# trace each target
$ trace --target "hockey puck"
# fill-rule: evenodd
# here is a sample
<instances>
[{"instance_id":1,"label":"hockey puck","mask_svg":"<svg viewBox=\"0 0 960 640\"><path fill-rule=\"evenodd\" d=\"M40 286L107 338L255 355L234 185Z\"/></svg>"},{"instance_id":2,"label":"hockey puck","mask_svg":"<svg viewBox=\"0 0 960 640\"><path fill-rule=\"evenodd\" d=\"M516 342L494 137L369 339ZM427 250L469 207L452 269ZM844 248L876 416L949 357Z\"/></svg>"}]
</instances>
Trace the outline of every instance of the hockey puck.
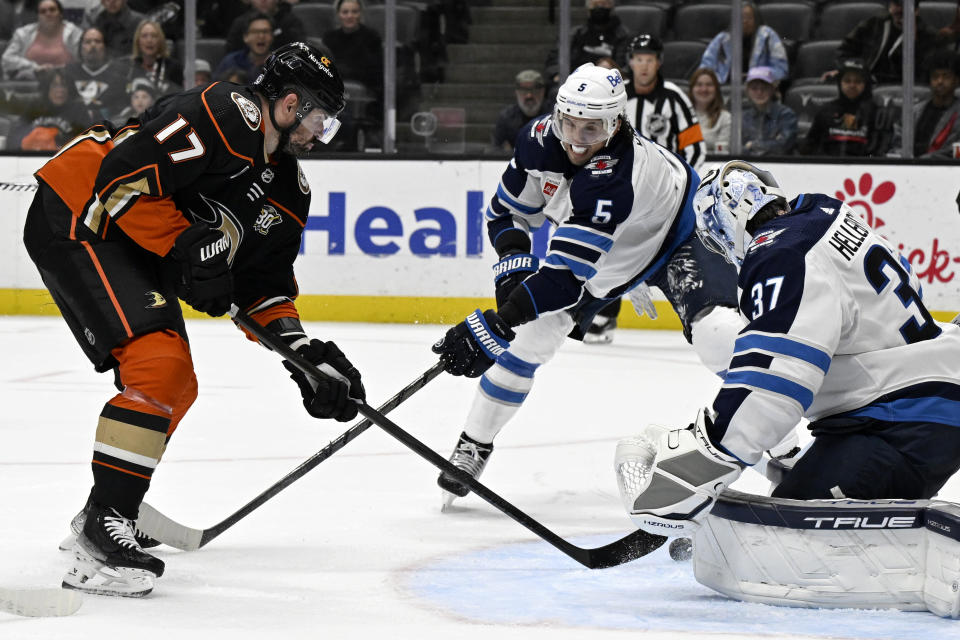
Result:
<instances>
[{"instance_id":1,"label":"hockey puck","mask_svg":"<svg viewBox=\"0 0 960 640\"><path fill-rule=\"evenodd\" d=\"M689 561L692 557L692 541L688 538L676 538L670 543L669 550L670 557L677 562L682 562Z\"/></svg>"}]
</instances>

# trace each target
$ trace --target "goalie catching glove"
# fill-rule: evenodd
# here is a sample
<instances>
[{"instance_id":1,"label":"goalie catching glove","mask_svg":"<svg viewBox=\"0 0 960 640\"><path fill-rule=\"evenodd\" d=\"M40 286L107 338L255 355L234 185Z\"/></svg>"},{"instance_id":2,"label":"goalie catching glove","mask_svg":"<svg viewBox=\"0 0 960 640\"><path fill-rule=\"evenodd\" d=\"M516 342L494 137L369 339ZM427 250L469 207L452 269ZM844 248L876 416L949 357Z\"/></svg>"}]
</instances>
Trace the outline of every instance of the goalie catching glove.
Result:
<instances>
[{"instance_id":1,"label":"goalie catching glove","mask_svg":"<svg viewBox=\"0 0 960 640\"><path fill-rule=\"evenodd\" d=\"M709 440L706 429L710 419L704 411L699 412L696 423L682 429L665 430L659 427L649 427L641 436L620 440L615 453L615 470L622 500L634 524L645 531L660 535L689 537L707 516L718 494L740 476L742 466L736 459L718 450Z\"/></svg>"},{"instance_id":2,"label":"goalie catching glove","mask_svg":"<svg viewBox=\"0 0 960 640\"><path fill-rule=\"evenodd\" d=\"M222 232L213 229L203 222L198 222L190 226L177 237L172 248L168 254L168 259L173 263L176 291L178 296L194 309L215 317L223 315L229 310L233 289L233 282L228 261L231 245Z\"/></svg>"},{"instance_id":3,"label":"goalie catching glove","mask_svg":"<svg viewBox=\"0 0 960 640\"><path fill-rule=\"evenodd\" d=\"M462 322L448 330L444 337L432 346L432 351L439 355L445 371L455 376L478 377L493 365L497 357L509 348L509 343L515 338L515 333L506 322L493 309L482 312L478 309Z\"/></svg>"},{"instance_id":4,"label":"goalie catching glove","mask_svg":"<svg viewBox=\"0 0 960 640\"><path fill-rule=\"evenodd\" d=\"M291 379L295 381L300 389L304 406L311 416L322 419L332 418L340 422L350 421L358 415L357 400L365 402L365 391L361 381L361 375L333 342L324 342L314 339L296 349L297 353L319 369L326 377L318 379L303 372L288 361L283 362L284 367L291 373Z\"/></svg>"}]
</instances>

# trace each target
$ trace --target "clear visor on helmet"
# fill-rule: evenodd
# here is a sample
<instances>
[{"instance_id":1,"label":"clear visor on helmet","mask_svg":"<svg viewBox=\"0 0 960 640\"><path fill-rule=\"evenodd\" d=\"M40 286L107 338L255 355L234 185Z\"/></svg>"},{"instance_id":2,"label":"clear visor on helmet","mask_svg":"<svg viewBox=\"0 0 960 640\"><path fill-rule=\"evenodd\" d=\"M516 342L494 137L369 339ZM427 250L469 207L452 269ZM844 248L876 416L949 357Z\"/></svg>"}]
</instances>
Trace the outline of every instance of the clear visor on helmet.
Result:
<instances>
[{"instance_id":1,"label":"clear visor on helmet","mask_svg":"<svg viewBox=\"0 0 960 640\"><path fill-rule=\"evenodd\" d=\"M333 138L339 130L341 123L336 117L330 116L322 109L317 108L311 111L300 120L300 124L308 129L315 138L324 144L328 144Z\"/></svg>"},{"instance_id":2,"label":"clear visor on helmet","mask_svg":"<svg viewBox=\"0 0 960 640\"><path fill-rule=\"evenodd\" d=\"M552 124L554 134L560 141L573 146L588 146L607 141L611 134L608 130L606 122L602 119L596 118L579 118L558 111L555 114Z\"/></svg>"}]
</instances>

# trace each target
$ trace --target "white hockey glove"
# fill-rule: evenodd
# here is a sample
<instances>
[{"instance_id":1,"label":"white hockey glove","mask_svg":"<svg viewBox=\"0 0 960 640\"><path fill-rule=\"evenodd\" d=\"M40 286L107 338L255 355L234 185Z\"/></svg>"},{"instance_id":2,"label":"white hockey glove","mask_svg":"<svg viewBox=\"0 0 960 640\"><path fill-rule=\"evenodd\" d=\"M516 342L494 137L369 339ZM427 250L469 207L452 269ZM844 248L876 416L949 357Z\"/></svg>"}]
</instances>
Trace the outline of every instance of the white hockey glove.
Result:
<instances>
[{"instance_id":1,"label":"white hockey glove","mask_svg":"<svg viewBox=\"0 0 960 640\"><path fill-rule=\"evenodd\" d=\"M651 319L656 319L658 314L652 298L652 292L644 281L636 287L628 292L627 296L631 302L637 314L641 317L646 314Z\"/></svg>"},{"instance_id":2,"label":"white hockey glove","mask_svg":"<svg viewBox=\"0 0 960 640\"><path fill-rule=\"evenodd\" d=\"M623 503L635 525L648 532L660 535L689 537L704 520L718 494L739 477L742 467L735 459L721 452L710 443L706 433L707 409L698 414L696 423L683 429L665 430L659 427L651 427L638 437L621 440L618 444L615 456L615 471Z\"/></svg>"}]
</instances>

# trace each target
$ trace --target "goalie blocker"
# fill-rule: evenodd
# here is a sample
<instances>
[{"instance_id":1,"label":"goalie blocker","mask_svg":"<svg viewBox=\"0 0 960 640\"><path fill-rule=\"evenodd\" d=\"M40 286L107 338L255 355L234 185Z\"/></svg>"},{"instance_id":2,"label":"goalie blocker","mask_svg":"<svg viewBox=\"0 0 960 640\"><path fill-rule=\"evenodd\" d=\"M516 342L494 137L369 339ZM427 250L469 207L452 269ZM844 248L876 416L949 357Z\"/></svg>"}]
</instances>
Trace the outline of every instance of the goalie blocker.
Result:
<instances>
[{"instance_id":1,"label":"goalie blocker","mask_svg":"<svg viewBox=\"0 0 960 640\"><path fill-rule=\"evenodd\" d=\"M769 498L729 491L720 495L709 515L695 533L693 548L694 575L700 583L733 599L776 605L819 608L889 608L910 611L928 610L939 616L960 618L960 505L936 500L796 500Z\"/></svg>"}]
</instances>

